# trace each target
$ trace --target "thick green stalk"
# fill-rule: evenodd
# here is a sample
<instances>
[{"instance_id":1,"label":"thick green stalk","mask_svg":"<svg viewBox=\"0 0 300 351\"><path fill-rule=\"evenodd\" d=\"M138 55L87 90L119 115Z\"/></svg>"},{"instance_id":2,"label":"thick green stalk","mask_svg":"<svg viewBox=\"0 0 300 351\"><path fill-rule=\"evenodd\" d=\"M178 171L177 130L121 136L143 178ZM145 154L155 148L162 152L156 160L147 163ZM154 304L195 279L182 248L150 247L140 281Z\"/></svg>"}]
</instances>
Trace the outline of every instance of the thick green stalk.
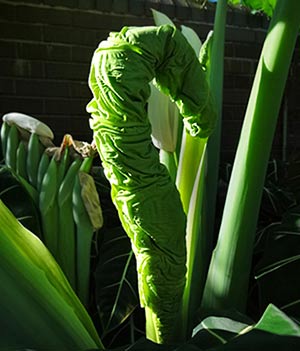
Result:
<instances>
[{"instance_id":1,"label":"thick green stalk","mask_svg":"<svg viewBox=\"0 0 300 351\"><path fill-rule=\"evenodd\" d=\"M186 338L191 335L193 326L194 319L193 317L201 302L201 298L206 276L203 267L205 265L203 261L207 258L206 246L207 247L205 232L205 208L204 197L206 177L206 163L207 159L206 154L206 142L203 142L204 146L203 150L201 150L202 155L195 179L194 180L194 186L190 195L189 208L187 216L187 227L186 229L187 235L186 239L187 243L187 277L182 306L182 316L183 322L181 327L185 329L184 333Z\"/></svg>"},{"instance_id":2,"label":"thick green stalk","mask_svg":"<svg viewBox=\"0 0 300 351\"><path fill-rule=\"evenodd\" d=\"M178 190L179 190L182 202L185 213L188 214L191 196L193 191L195 179L202 159L204 150L206 145L207 139L202 139L194 138L188 134L189 133L184 129L183 134L179 162L177 174L176 183Z\"/></svg>"},{"instance_id":3,"label":"thick green stalk","mask_svg":"<svg viewBox=\"0 0 300 351\"><path fill-rule=\"evenodd\" d=\"M214 23L214 33L211 51L211 58L209 68L209 77L210 87L214 97L218 117L215 130L208 140L207 151L207 172L208 174L206 186L206 203L207 213L209 213L209 218L207 218L207 232L206 234L209 241L210 250L212 250L212 243L214 231L216 199L218 182L220 155L221 132L222 118L223 88L224 54L225 32L226 24L227 2L226 0L218 0Z\"/></svg>"},{"instance_id":4,"label":"thick green stalk","mask_svg":"<svg viewBox=\"0 0 300 351\"><path fill-rule=\"evenodd\" d=\"M175 183L177 170L176 156L175 152L170 152L162 149L159 151L160 161L161 163L165 165L169 172L171 178Z\"/></svg>"},{"instance_id":5,"label":"thick green stalk","mask_svg":"<svg viewBox=\"0 0 300 351\"><path fill-rule=\"evenodd\" d=\"M211 160L207 153L207 139L194 139L184 131L180 157L177 182L184 208L187 214L187 280L183 300L183 326L186 330L187 337L191 334L193 323L193 315L200 305L206 277L209 262L212 239L212 231L214 215L210 207L214 206L214 202L207 203L208 196L211 196L207 192L211 187L207 188L209 182L216 192L217 183L217 179L213 180L218 173L213 174L211 180L209 174L206 178L208 162ZM200 61L206 68L207 78L210 84L210 89L214 97L217 104L218 118L218 125L217 129L214 133L216 139L220 138L220 113L222 106L223 70L224 33L225 29L226 9L226 0L220 0L217 5L213 38L212 42L206 41L200 53ZM210 156L213 160L218 163L219 146L211 150ZM217 154L212 155L212 152Z\"/></svg>"},{"instance_id":6,"label":"thick green stalk","mask_svg":"<svg viewBox=\"0 0 300 351\"><path fill-rule=\"evenodd\" d=\"M264 181L278 115L291 59L300 25L300 0L278 0L266 39L264 43L247 109L232 173L222 219L218 242L211 261L202 305L204 311L210 312L228 308L235 308L241 311L245 310L247 298L248 283L252 257L252 249Z\"/></svg>"}]
</instances>

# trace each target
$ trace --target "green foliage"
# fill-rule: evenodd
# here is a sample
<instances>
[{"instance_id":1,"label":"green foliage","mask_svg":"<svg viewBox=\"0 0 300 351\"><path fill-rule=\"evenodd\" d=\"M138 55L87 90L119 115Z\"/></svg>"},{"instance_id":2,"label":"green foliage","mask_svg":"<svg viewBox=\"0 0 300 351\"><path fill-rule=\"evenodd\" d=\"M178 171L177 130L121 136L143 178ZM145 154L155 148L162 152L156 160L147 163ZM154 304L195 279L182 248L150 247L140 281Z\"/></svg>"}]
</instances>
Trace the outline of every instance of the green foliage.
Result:
<instances>
[{"instance_id":1,"label":"green foliage","mask_svg":"<svg viewBox=\"0 0 300 351\"><path fill-rule=\"evenodd\" d=\"M266 309L257 324L250 321L242 315L231 317L209 317L203 320L194 330L193 336L187 343L175 345L157 345L145 339L141 339L136 343L125 350L127 351L160 351L218 351L238 351L242 350L249 351L257 350L284 351L284 350L295 351L299 349L300 345L300 327L276 307L270 304Z\"/></svg>"},{"instance_id":2,"label":"green foliage","mask_svg":"<svg viewBox=\"0 0 300 351\"><path fill-rule=\"evenodd\" d=\"M104 230L101 234L103 236L99 254L99 260L95 272L95 278L96 288L95 292L97 305L100 312L101 333L100 334L102 339L105 340L105 337L122 324L133 312L139 303L137 291L137 279L135 259L127 236L124 232L121 226Z\"/></svg>"},{"instance_id":3,"label":"green foliage","mask_svg":"<svg viewBox=\"0 0 300 351\"><path fill-rule=\"evenodd\" d=\"M292 159L286 162L275 160L269 162L260 208L254 247L248 299L248 313L254 318L261 314L269 303L273 303L292 317L299 319L300 314L300 308L298 292L300 287L297 277L300 266L298 257L300 241L299 240L299 220L300 216L299 209L299 163L296 159ZM220 181L218 212L221 212L223 207L227 189L227 184L230 178L231 172L231 165L223 165Z\"/></svg>"},{"instance_id":4,"label":"green foliage","mask_svg":"<svg viewBox=\"0 0 300 351\"><path fill-rule=\"evenodd\" d=\"M56 160L53 155L42 181L41 188L39 194L39 208L41 215L44 242L54 257L57 258L58 256L58 219L59 211L58 213L57 195L58 187L57 180L58 166Z\"/></svg>"},{"instance_id":5,"label":"green foliage","mask_svg":"<svg viewBox=\"0 0 300 351\"><path fill-rule=\"evenodd\" d=\"M144 327L144 318L136 318L134 312L138 317L143 311L138 307L139 303L137 281L136 262L131 247L130 241L121 224L116 210L112 202L110 194L111 189L109 184L103 173L103 168L94 166L91 173L95 181L96 187L100 197L102 206L104 223L98 234L97 243L97 249L92 266L93 272L94 298L98 312L95 318L99 333L104 344L108 346L119 344L129 344L134 342L135 338L143 335Z\"/></svg>"},{"instance_id":6,"label":"green foliage","mask_svg":"<svg viewBox=\"0 0 300 351\"><path fill-rule=\"evenodd\" d=\"M258 289L260 311L267 308L257 324L240 316L208 317L195 328L193 337L187 343L162 347L143 338L134 344L134 338L129 339L131 344L126 350L203 350L218 351L263 349L268 350L299 350L300 334L299 325L280 310L285 310L297 320L300 315L297 274L300 267L300 229L299 220L300 216L299 201L299 186L297 169L288 186L278 185L278 165L273 161L262 194L261 220L256 238L254 271ZM102 347L93 326L58 267L43 245L21 228L1 203L0 222L2 221L1 240L5 240L0 257L2 263L0 271L2 285L1 294L0 315L8 315L6 322L0 321L1 345L17 347L39 347L44 349L45 340L49 340L48 347L55 338L60 344L61 350L76 349L79 342L84 347ZM121 227L109 197L110 187L103 180L102 170L98 169L101 179L96 182L100 196L104 194L104 226L99 233L101 239L95 245L95 225L83 202L82 187L79 176L73 177L70 188L73 196L78 248L82 247L82 254L77 261L77 271L82 273L78 281L74 270L70 274L73 287L81 287L77 290L85 304L95 303L95 309L90 308L101 335L111 345L119 332L132 323L132 316L138 305L135 263L129 240ZM1 131L2 146L10 171L4 168L0 172L1 198L19 219L36 234L40 234L35 205L42 182L47 178L47 168L55 163L56 171L52 179L56 179L54 198L68 174L69 152L64 153L63 162L38 155L38 139L31 133L32 155L26 173L23 161L27 150L15 127L3 123ZM198 171L205 168L201 152L194 171L198 187L192 188L186 202L188 208L202 208L202 200L198 195L203 192L203 176ZM232 0L231 3L242 3L254 10L263 11L272 16L275 1L242 1ZM59 226L60 235L66 234L63 241L66 246L70 235L75 238L75 222L70 216L70 234L64 226ZM97 250L92 260L93 292L89 291L91 253L96 246ZM29 324L24 326L19 318L20 314L30 316ZM22 232L21 241L4 223L4 218L16 232ZM44 273L43 277L38 275L34 266L38 262ZM274 57L266 55L266 61L273 69ZM202 225L200 216L195 220L196 232ZM235 266L248 278L247 270L242 269L236 261ZM61 205L60 217L67 212L73 214ZM24 266L32 273L24 279ZM77 311L75 315L66 308L67 304ZM227 240L234 252L234 240ZM237 299L230 297L229 305L233 305ZM63 257L66 250L62 249L57 252ZM35 298L45 307L36 306ZM15 239L17 244L10 250L8 246L14 243ZM89 173L91 165L88 160L88 168L84 172ZM74 241L70 251L77 250ZM45 206L51 196L45 196ZM253 252L247 247L246 256ZM234 196L230 201L240 203ZM28 201L28 190L33 200ZM131 334L136 327L129 326ZM192 274L198 275L197 270L193 269ZM190 247L197 247L194 240ZM76 265L73 258L70 266ZM45 319L45 310L50 317ZM194 218L198 213L191 211ZM258 172L252 174L255 180ZM269 303L279 305L280 309ZM47 225L53 224L52 219ZM33 158L38 156L38 162Z\"/></svg>"},{"instance_id":7,"label":"green foliage","mask_svg":"<svg viewBox=\"0 0 300 351\"><path fill-rule=\"evenodd\" d=\"M41 238L41 229L39 219L39 215L36 207L31 197L18 180L14 175L10 169L3 165L0 168L0 198L9 209L20 222L23 225L37 236Z\"/></svg>"},{"instance_id":8,"label":"green foliage","mask_svg":"<svg viewBox=\"0 0 300 351\"><path fill-rule=\"evenodd\" d=\"M81 168L84 172L78 177L79 168L82 162L81 157L75 154L75 160L70 164L70 157L74 158L74 149L71 153L62 149L61 160L58 160L58 149L56 147L54 156L49 157L50 151L44 152L39 162L37 174L37 190L25 179L27 168L23 179L12 170L2 165L0 172L1 197L9 206L22 223L44 239L45 235L53 229L53 221L49 219L48 232L41 230L38 220L41 216L43 224L43 216L47 211L40 212L40 208L52 206L52 203L57 202L59 227L57 259L73 287L89 307L96 321L100 320L99 333L107 336L106 340L110 345L114 339L122 338L122 329L128 329L141 336L141 332L134 332L136 328L131 320L131 314L138 304L135 261L131 249L130 242L123 230L110 197L110 189L104 176L102 168L93 169L94 178L86 174L91 170L93 158L86 159ZM102 239L103 247L97 243L94 233L96 228L102 225L97 198L98 194L103 198L105 208L104 213L108 222L104 227ZM23 151L23 161L29 158L24 142L20 140L18 134L18 141ZM28 187L32 188L35 193L42 197L43 201L32 200ZM128 258L128 263L125 270L121 269L125 256L117 258L121 250ZM80 225L76 227L73 216L72 193L74 201L77 207L75 217ZM91 284L95 290L90 291L89 272L92 261L93 277ZM12 128L3 122L2 134L7 134ZM115 233L120 236L119 246L111 237ZM76 262L78 263L82 278L81 282L77 273ZM47 180L55 181L57 185L45 186ZM83 227L84 223L88 224L90 236ZM97 181L97 189L93 187L94 179ZM102 271L101 275L97 274L93 276L95 271ZM83 206L90 208L88 214ZM109 287L112 281L117 285ZM77 178L77 188L73 187ZM35 207L39 202L41 207ZM82 252L78 253L81 245ZM83 216L87 219L83 223ZM117 333L113 338L112 333ZM64 139L64 145L68 142ZM102 290L102 284L106 287ZM77 240L74 235L78 235ZM112 275L113 270L116 274Z\"/></svg>"},{"instance_id":9,"label":"green foliage","mask_svg":"<svg viewBox=\"0 0 300 351\"><path fill-rule=\"evenodd\" d=\"M247 285L251 268L252 252L259 209L267 167L279 110L291 59L299 29L300 19L298 15L300 11L300 3L296 0L286 1L280 0L277 4L262 51L249 100L234 164L220 228L218 242L213 254L207 279L203 303L204 309L211 311L231 307L241 310L245 310L248 291ZM272 105L272 108L265 108Z\"/></svg>"},{"instance_id":10,"label":"green foliage","mask_svg":"<svg viewBox=\"0 0 300 351\"><path fill-rule=\"evenodd\" d=\"M31 185L35 187L36 188L37 187L37 183L38 169L41 157L44 150L44 149L41 145L39 140L39 136L35 133L32 133L29 138L27 156L26 162L28 179Z\"/></svg>"},{"instance_id":11,"label":"green foliage","mask_svg":"<svg viewBox=\"0 0 300 351\"><path fill-rule=\"evenodd\" d=\"M266 14L271 17L273 14L274 10L277 0L228 0L228 3L234 5L242 5L247 7L253 11L253 12L260 11L264 12Z\"/></svg>"},{"instance_id":12,"label":"green foliage","mask_svg":"<svg viewBox=\"0 0 300 351\"><path fill-rule=\"evenodd\" d=\"M66 174L59 187L58 192L59 223L58 250L58 261L72 286L76 291L76 242L75 225L73 216L72 201L72 191L74 187L75 179L82 161L80 158L76 158L69 167Z\"/></svg>"},{"instance_id":13,"label":"green foliage","mask_svg":"<svg viewBox=\"0 0 300 351\"><path fill-rule=\"evenodd\" d=\"M299 284L297 276L300 268L300 241L299 237L300 233L300 227L299 223L300 213L300 205L287 210L281 221L275 222L265 228L260 237L261 258L255 267L255 276L258 286L259 300L261 309L265 307L268 303L273 302L290 315L299 318L300 316Z\"/></svg>"},{"instance_id":14,"label":"green foliage","mask_svg":"<svg viewBox=\"0 0 300 351\"><path fill-rule=\"evenodd\" d=\"M68 283L60 268L42 242L33 234L22 226L4 204L0 200L0 277L1 281L0 292L1 299L0 314L6 318L1 318L0 343L0 349L6 350L22 348L23 347L50 350L54 348L61 350L83 350L89 347L102 347L99 339L89 316Z\"/></svg>"}]
</instances>

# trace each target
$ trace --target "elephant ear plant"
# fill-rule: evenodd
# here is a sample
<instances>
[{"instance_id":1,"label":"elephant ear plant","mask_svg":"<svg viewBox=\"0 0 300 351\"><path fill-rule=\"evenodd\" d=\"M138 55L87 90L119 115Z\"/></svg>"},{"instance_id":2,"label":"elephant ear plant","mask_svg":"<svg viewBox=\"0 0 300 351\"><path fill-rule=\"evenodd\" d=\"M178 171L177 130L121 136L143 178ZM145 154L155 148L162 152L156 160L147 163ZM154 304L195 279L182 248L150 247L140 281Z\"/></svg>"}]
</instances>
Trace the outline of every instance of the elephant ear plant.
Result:
<instances>
[{"instance_id":1,"label":"elephant ear plant","mask_svg":"<svg viewBox=\"0 0 300 351\"><path fill-rule=\"evenodd\" d=\"M185 282L186 268L186 256L185 233L186 218L177 189L166 168L160 163L158 153L151 141L151 126L147 115L146 104L150 94L150 83L155 77L155 84L176 103L182 116L185 128L194 137L206 138L212 132L215 122L215 116L204 69L188 42L176 28L170 25L164 25L158 27L124 28L118 33L111 33L108 39L100 44L93 57L89 82L94 97L87 107L87 111L92 115L91 126L104 169L112 188L112 198L118 210L123 226L130 238L137 262L140 303L146 309L146 328L147 338L159 343L171 343L176 341L176 326L174 322L178 319Z\"/></svg>"}]
</instances>

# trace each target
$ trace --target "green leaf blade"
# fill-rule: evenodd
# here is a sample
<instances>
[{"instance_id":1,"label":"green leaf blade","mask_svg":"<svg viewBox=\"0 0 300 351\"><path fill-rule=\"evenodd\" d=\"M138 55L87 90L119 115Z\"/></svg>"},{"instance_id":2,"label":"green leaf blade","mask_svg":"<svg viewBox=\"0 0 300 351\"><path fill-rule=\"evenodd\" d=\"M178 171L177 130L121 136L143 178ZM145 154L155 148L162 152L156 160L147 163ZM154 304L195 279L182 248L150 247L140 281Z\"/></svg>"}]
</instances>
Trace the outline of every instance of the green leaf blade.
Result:
<instances>
[{"instance_id":1,"label":"green leaf blade","mask_svg":"<svg viewBox=\"0 0 300 351\"><path fill-rule=\"evenodd\" d=\"M282 311L272 304L270 304L265 311L259 322L255 325L255 329L260 330L279 335L283 335L296 336L300 337L300 326L296 323Z\"/></svg>"},{"instance_id":2,"label":"green leaf blade","mask_svg":"<svg viewBox=\"0 0 300 351\"><path fill-rule=\"evenodd\" d=\"M0 203L0 227L1 233L0 237L1 283L0 289L1 301L1 308L6 311L6 328L10 331L10 335L22 333L22 344L18 347L31 347L35 348L56 347L61 350L82 350L86 348L103 347L98 337L90 318L68 283L61 270L49 252L37 237L23 227L19 223L1 201ZM0 347L10 347L16 341L5 338L1 329ZM21 320L19 315L28 317Z\"/></svg>"}]
</instances>

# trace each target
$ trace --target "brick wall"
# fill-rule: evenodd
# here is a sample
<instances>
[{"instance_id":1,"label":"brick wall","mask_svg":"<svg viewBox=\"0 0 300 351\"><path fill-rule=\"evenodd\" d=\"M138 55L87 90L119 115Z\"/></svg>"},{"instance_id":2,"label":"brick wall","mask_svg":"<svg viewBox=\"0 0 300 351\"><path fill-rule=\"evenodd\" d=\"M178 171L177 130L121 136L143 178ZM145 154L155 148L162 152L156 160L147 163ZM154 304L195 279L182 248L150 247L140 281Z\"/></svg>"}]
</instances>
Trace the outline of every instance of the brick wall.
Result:
<instances>
[{"instance_id":1,"label":"brick wall","mask_svg":"<svg viewBox=\"0 0 300 351\"><path fill-rule=\"evenodd\" d=\"M106 38L110 30L118 30L125 25L152 25L151 7L166 13L177 25L184 24L195 29L203 40L212 26L214 15L214 7L203 10L185 0L69 0L0 0L0 115L12 111L17 111L32 115L46 122L55 132L56 137L55 142L59 144L64 133L70 133L77 139L91 141L92 136L88 124L88 116L84 109L91 96L87 83L90 61L94 50L100 41ZM224 104L223 108L224 116L222 135L222 160L231 161L237 144L245 109L262 44L265 37L268 22L263 16L234 11L229 8L227 20L225 59ZM299 44L295 56L287 91L288 107L288 144L289 150L300 147L297 135L300 126L297 117L299 113ZM281 118L280 117L273 149L274 154L280 155L282 146Z\"/></svg>"}]
</instances>

